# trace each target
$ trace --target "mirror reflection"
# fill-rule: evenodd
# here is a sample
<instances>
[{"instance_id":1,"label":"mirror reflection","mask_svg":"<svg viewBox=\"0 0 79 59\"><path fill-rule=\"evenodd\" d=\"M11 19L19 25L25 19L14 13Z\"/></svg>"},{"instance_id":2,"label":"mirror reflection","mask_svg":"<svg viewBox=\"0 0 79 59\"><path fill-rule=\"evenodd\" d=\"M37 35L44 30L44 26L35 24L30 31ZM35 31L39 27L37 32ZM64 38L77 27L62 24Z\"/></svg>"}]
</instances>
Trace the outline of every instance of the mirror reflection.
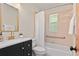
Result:
<instances>
[{"instance_id":1,"label":"mirror reflection","mask_svg":"<svg viewBox=\"0 0 79 59\"><path fill-rule=\"evenodd\" d=\"M2 21L1 25L2 31L18 31L18 21L19 23L18 18L18 10L15 8L7 4L1 4L2 8L1 6L1 11Z\"/></svg>"}]
</instances>

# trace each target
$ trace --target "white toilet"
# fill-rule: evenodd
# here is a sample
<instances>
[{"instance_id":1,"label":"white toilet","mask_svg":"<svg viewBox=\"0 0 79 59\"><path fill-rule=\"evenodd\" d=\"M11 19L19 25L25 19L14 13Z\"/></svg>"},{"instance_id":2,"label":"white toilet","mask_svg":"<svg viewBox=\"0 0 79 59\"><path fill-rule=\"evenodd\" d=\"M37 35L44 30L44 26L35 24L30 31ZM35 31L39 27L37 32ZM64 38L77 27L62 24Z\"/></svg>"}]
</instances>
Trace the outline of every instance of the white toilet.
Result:
<instances>
[{"instance_id":1,"label":"white toilet","mask_svg":"<svg viewBox=\"0 0 79 59\"><path fill-rule=\"evenodd\" d=\"M37 56L45 56L46 52L45 48L37 45L36 44L33 40L32 44L32 48L36 55Z\"/></svg>"}]
</instances>

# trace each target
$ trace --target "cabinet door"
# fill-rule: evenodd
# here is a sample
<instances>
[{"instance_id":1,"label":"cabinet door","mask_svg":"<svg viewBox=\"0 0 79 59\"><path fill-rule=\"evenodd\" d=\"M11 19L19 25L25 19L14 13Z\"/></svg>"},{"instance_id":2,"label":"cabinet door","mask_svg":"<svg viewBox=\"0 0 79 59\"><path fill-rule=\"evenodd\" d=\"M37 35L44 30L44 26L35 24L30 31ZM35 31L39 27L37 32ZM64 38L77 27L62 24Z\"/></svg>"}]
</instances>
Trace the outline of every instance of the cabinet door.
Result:
<instances>
[{"instance_id":1,"label":"cabinet door","mask_svg":"<svg viewBox=\"0 0 79 59\"><path fill-rule=\"evenodd\" d=\"M21 44L18 44L11 46L1 49L0 50L0 56L22 56L23 54L23 50L22 49L23 43L19 43Z\"/></svg>"},{"instance_id":2,"label":"cabinet door","mask_svg":"<svg viewBox=\"0 0 79 59\"><path fill-rule=\"evenodd\" d=\"M15 50L14 46L10 46L2 49L0 49L0 56L15 56L16 54L16 48Z\"/></svg>"},{"instance_id":3,"label":"cabinet door","mask_svg":"<svg viewBox=\"0 0 79 59\"><path fill-rule=\"evenodd\" d=\"M21 44L17 44L13 46L14 52L14 56L23 56L23 52L22 47L23 47L23 43L19 43Z\"/></svg>"},{"instance_id":4,"label":"cabinet door","mask_svg":"<svg viewBox=\"0 0 79 59\"><path fill-rule=\"evenodd\" d=\"M2 49L0 49L0 56L31 56L32 54L32 40L28 41L21 43L10 46Z\"/></svg>"},{"instance_id":5,"label":"cabinet door","mask_svg":"<svg viewBox=\"0 0 79 59\"><path fill-rule=\"evenodd\" d=\"M24 49L25 47L24 52L24 56L32 56L32 40L31 40L24 42Z\"/></svg>"}]
</instances>

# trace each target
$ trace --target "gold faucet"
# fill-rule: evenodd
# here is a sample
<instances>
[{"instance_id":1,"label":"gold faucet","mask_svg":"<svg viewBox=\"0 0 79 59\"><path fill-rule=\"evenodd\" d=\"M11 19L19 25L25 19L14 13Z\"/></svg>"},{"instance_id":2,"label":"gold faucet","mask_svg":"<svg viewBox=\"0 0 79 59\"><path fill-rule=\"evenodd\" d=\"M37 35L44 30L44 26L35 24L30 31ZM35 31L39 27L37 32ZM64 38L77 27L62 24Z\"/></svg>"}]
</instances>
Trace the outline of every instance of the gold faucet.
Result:
<instances>
[{"instance_id":1,"label":"gold faucet","mask_svg":"<svg viewBox=\"0 0 79 59\"><path fill-rule=\"evenodd\" d=\"M16 39L15 38L14 34L11 30L11 35L8 36L8 40Z\"/></svg>"},{"instance_id":2,"label":"gold faucet","mask_svg":"<svg viewBox=\"0 0 79 59\"><path fill-rule=\"evenodd\" d=\"M0 43L3 39L2 32L0 32Z\"/></svg>"}]
</instances>

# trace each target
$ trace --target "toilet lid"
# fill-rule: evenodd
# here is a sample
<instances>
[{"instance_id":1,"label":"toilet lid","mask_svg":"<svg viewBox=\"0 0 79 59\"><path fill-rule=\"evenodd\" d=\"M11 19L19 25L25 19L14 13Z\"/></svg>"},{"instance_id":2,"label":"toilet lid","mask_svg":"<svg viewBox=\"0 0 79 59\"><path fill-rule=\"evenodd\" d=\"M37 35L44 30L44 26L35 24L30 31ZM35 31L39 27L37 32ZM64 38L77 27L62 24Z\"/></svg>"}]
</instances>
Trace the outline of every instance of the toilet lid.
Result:
<instances>
[{"instance_id":1,"label":"toilet lid","mask_svg":"<svg viewBox=\"0 0 79 59\"><path fill-rule=\"evenodd\" d=\"M39 51L44 51L46 50L42 47L35 47L34 50Z\"/></svg>"}]
</instances>

